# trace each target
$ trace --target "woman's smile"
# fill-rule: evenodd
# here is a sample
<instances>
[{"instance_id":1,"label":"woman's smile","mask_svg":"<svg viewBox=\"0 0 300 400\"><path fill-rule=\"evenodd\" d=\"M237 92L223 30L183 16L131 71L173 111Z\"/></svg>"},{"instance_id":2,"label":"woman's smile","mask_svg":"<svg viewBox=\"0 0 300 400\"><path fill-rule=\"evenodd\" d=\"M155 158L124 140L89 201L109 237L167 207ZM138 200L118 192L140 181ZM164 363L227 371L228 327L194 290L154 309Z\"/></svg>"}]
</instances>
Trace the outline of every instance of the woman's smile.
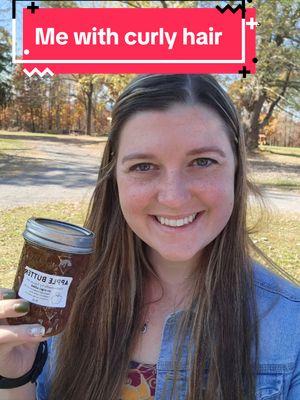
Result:
<instances>
[{"instance_id":1,"label":"woman's smile","mask_svg":"<svg viewBox=\"0 0 300 400\"><path fill-rule=\"evenodd\" d=\"M204 212L203 210L202 212L194 213L189 215L189 216L182 218L176 218L156 216L150 216L151 218L155 223L155 225L157 225L161 228L163 232L168 232L172 233L177 232L187 232L187 229L191 229L190 228L195 226L196 222L200 219Z\"/></svg>"}]
</instances>

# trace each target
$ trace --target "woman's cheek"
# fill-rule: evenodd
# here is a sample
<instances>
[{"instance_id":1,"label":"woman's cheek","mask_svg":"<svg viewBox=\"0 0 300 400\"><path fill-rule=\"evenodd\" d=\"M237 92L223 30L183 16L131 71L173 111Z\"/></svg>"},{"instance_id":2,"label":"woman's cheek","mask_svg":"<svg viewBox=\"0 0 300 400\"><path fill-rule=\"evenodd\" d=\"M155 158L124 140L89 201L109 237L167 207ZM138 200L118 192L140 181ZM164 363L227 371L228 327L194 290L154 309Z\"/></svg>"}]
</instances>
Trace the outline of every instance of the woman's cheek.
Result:
<instances>
[{"instance_id":1,"label":"woman's cheek","mask_svg":"<svg viewBox=\"0 0 300 400\"><path fill-rule=\"evenodd\" d=\"M219 210L221 215L224 220L228 221L232 213L234 202L234 186L229 184L219 188L215 195L216 202L216 206Z\"/></svg>"},{"instance_id":2,"label":"woman's cheek","mask_svg":"<svg viewBox=\"0 0 300 400\"><path fill-rule=\"evenodd\" d=\"M223 223L228 221L232 213L234 202L234 186L231 181L226 183L226 182L218 180L213 180L215 181L206 182L206 185L201 186L201 191L198 192L198 197L206 208L208 210L209 214L213 214Z\"/></svg>"},{"instance_id":3,"label":"woman's cheek","mask_svg":"<svg viewBox=\"0 0 300 400\"><path fill-rule=\"evenodd\" d=\"M119 188L121 208L122 207L132 211L142 210L148 206L151 206L151 202L155 195L154 190L154 185L148 185L140 183L141 184L134 184L130 182L124 180Z\"/></svg>"}]
</instances>

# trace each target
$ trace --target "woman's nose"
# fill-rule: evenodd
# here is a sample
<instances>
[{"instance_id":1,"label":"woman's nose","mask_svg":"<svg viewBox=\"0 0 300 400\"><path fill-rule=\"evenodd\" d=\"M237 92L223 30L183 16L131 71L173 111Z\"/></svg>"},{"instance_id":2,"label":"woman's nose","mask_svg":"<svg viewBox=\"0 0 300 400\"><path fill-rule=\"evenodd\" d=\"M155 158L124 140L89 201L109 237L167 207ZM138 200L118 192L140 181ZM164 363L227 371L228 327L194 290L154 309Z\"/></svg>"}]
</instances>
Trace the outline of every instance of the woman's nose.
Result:
<instances>
[{"instance_id":1,"label":"woman's nose","mask_svg":"<svg viewBox=\"0 0 300 400\"><path fill-rule=\"evenodd\" d=\"M158 202L170 208L175 209L180 212L182 209L191 198L191 194L188 187L188 183L184 177L180 174L176 172L169 172L164 179L162 179L158 187L158 191L157 198Z\"/></svg>"}]
</instances>

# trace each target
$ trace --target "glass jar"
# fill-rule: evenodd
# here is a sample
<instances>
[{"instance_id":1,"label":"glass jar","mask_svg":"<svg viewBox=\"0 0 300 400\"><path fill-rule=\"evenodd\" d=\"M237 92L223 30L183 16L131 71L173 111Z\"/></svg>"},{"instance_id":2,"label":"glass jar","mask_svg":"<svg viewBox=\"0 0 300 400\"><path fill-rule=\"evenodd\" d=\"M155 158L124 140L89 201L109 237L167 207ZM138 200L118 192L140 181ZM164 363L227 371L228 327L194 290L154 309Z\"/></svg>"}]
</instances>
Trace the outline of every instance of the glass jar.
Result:
<instances>
[{"instance_id":1,"label":"glass jar","mask_svg":"<svg viewBox=\"0 0 300 400\"><path fill-rule=\"evenodd\" d=\"M26 228L23 234L25 241L15 278L13 287L18 297L30 302L30 312L24 316L15 318L7 318L8 323L12 325L38 323L44 326L46 330L44 337L56 335L64 329L71 311L75 299L76 291L80 282L86 274L90 256L93 251L95 236L93 232L79 226L60 221L42 218L30 218L26 224Z\"/></svg>"}]
</instances>

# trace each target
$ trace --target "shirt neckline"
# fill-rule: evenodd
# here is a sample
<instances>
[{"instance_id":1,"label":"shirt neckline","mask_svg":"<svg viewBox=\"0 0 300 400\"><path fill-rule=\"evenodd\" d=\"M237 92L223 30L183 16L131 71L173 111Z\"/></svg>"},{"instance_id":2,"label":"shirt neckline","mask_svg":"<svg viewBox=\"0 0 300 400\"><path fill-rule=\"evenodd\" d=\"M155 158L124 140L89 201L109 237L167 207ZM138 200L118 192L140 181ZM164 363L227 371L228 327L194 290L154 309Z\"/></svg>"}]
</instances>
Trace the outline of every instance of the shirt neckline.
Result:
<instances>
[{"instance_id":1,"label":"shirt neckline","mask_svg":"<svg viewBox=\"0 0 300 400\"><path fill-rule=\"evenodd\" d=\"M150 367L156 367L157 364L152 364L148 363L138 362L134 360L130 360L130 366L135 366L140 365Z\"/></svg>"}]
</instances>

